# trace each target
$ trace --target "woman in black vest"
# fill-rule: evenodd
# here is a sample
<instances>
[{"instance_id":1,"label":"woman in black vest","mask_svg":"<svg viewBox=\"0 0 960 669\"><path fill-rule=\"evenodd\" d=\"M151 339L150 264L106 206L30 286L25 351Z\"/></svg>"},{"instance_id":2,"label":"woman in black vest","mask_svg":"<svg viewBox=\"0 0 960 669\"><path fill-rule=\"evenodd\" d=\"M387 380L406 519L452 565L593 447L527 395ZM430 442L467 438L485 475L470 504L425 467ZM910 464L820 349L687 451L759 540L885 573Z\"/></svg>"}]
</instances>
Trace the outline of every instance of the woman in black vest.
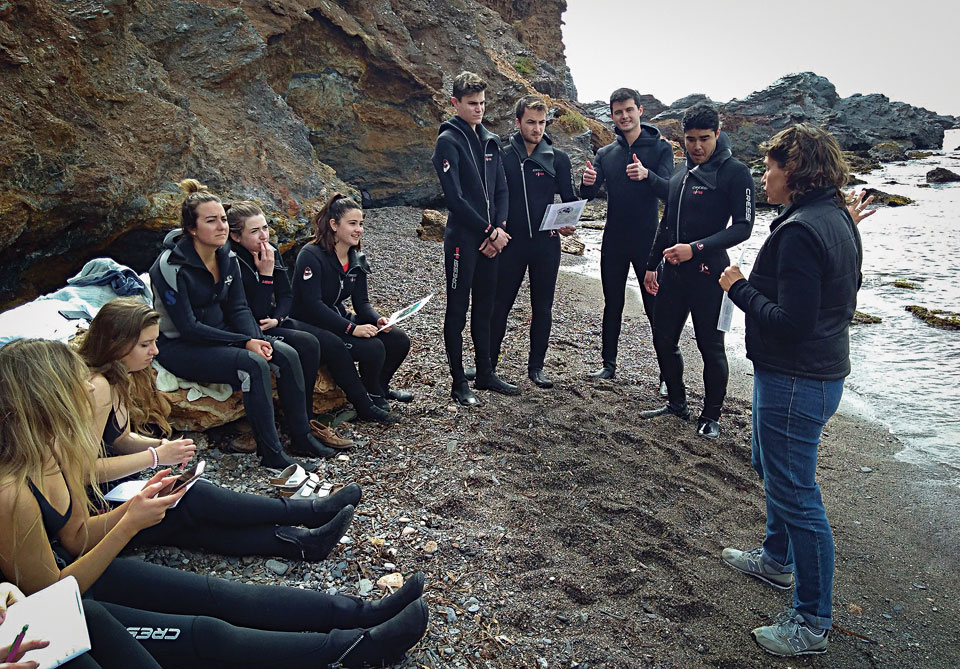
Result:
<instances>
[{"instance_id":1,"label":"woman in black vest","mask_svg":"<svg viewBox=\"0 0 960 669\"><path fill-rule=\"evenodd\" d=\"M769 203L786 206L773 223L747 281L736 266L725 269L719 283L746 316L746 352L754 367L753 428L753 464L764 483L767 514L766 534L762 547L746 551L725 548L721 557L733 568L781 589L794 588L793 610L773 624L753 629L753 639L764 649L776 655L799 655L825 652L832 623L833 537L816 479L817 452L823 427L839 406L845 376L849 375L849 325L854 314L861 277L862 249L857 227L846 207L842 189L849 171L836 140L827 132L811 124L800 124L782 131L760 147L766 153L763 183Z\"/></svg>"},{"instance_id":2,"label":"woman in black vest","mask_svg":"<svg viewBox=\"0 0 960 669\"><path fill-rule=\"evenodd\" d=\"M322 331L335 334L359 364L360 378L374 405L384 411L390 412L389 400L409 403L413 398L411 392L389 388L390 380L409 352L410 342L406 334L397 327L383 327L388 319L379 315L369 301L366 276L371 272L365 256L360 250L363 227L363 212L357 202L336 192L316 218L316 233L312 242L305 245L298 256L294 277L292 316L310 326L309 331L319 337ZM354 314L349 314L342 303L351 298Z\"/></svg>"}]
</instances>

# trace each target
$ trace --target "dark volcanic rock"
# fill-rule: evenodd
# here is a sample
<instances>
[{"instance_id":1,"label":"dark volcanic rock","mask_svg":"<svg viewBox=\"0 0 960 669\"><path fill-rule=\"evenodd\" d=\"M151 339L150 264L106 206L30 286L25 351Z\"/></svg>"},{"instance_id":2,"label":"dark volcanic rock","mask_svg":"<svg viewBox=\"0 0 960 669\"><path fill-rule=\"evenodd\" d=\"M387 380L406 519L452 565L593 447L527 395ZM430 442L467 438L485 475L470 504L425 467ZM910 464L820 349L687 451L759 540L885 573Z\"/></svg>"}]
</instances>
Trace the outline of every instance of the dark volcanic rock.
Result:
<instances>
[{"instance_id":1,"label":"dark volcanic rock","mask_svg":"<svg viewBox=\"0 0 960 669\"><path fill-rule=\"evenodd\" d=\"M960 181L960 175L942 167L938 167L926 173L926 181L930 183L947 183Z\"/></svg>"},{"instance_id":2,"label":"dark volcanic rock","mask_svg":"<svg viewBox=\"0 0 960 669\"><path fill-rule=\"evenodd\" d=\"M858 94L842 99L830 81L811 72L786 75L764 89L743 98L716 105L721 114L723 126L730 136L735 156L749 160L759 156L757 145L782 129L797 122L811 122L830 129L845 150L867 151L879 144L895 143L901 152L907 149L941 149L944 128L954 127L958 120L900 102L892 102L881 94L862 95ZM704 95L696 94L679 99L655 118L654 122L679 119L688 107L699 102L711 103ZM883 159L903 160L899 157Z\"/></svg>"},{"instance_id":3,"label":"dark volcanic rock","mask_svg":"<svg viewBox=\"0 0 960 669\"><path fill-rule=\"evenodd\" d=\"M868 152L869 156L881 162L894 162L907 160L908 157L904 149L898 142L883 142L870 148Z\"/></svg>"}]
</instances>

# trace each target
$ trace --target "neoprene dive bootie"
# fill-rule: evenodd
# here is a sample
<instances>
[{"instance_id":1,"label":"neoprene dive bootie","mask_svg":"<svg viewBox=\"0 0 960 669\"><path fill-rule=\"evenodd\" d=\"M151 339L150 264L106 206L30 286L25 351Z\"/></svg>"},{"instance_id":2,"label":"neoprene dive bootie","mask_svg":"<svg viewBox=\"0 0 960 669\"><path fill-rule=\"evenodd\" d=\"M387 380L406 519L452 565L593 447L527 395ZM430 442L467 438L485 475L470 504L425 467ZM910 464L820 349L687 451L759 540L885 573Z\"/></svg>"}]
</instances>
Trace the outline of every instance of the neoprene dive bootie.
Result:
<instances>
[{"instance_id":1,"label":"neoprene dive bootie","mask_svg":"<svg viewBox=\"0 0 960 669\"><path fill-rule=\"evenodd\" d=\"M544 373L542 369L533 369L528 371L528 378L537 386L544 389L549 389L554 387L554 383Z\"/></svg>"},{"instance_id":2,"label":"neoprene dive bootie","mask_svg":"<svg viewBox=\"0 0 960 669\"><path fill-rule=\"evenodd\" d=\"M362 631L358 637L330 667L357 667L374 666L379 667L398 663L409 649L413 647L425 634L428 620L428 608L423 598L418 598L405 607L402 611L390 619L369 629Z\"/></svg>"},{"instance_id":3,"label":"neoprene dive bootie","mask_svg":"<svg viewBox=\"0 0 960 669\"><path fill-rule=\"evenodd\" d=\"M299 465L303 467L303 465L285 454L281 449L275 450L265 448L258 444L257 447L257 453L260 458L262 466L274 469L278 469L282 470L292 465ZM312 467L304 467L308 471L313 471Z\"/></svg>"},{"instance_id":4,"label":"neoprene dive bootie","mask_svg":"<svg viewBox=\"0 0 960 669\"><path fill-rule=\"evenodd\" d=\"M683 403L677 405L670 403L663 407L657 409L640 412L638 416L642 419L648 419L663 416L675 416L685 420L689 419L691 413L685 400Z\"/></svg>"},{"instance_id":5,"label":"neoprene dive bootie","mask_svg":"<svg viewBox=\"0 0 960 669\"><path fill-rule=\"evenodd\" d=\"M307 457L330 458L337 454L337 450L325 445L316 438L310 433L291 437L291 451L299 455Z\"/></svg>"},{"instance_id":6,"label":"neoprene dive bootie","mask_svg":"<svg viewBox=\"0 0 960 669\"><path fill-rule=\"evenodd\" d=\"M278 526L275 530L275 536L282 541L294 544L300 551L302 558L307 561L320 561L326 558L338 544L341 537L345 534L351 523L354 513L354 506L347 505L340 510L330 522L318 528L312 529Z\"/></svg>"},{"instance_id":7,"label":"neoprene dive bootie","mask_svg":"<svg viewBox=\"0 0 960 669\"><path fill-rule=\"evenodd\" d=\"M405 609L408 605L421 597L424 589L424 575L418 572L410 577L399 590L377 601L366 600L356 597L344 595L343 598L350 601L354 606L352 610L347 606L342 606L342 610L337 613L339 619L352 626L363 628L371 628L391 619Z\"/></svg>"},{"instance_id":8,"label":"neoprene dive bootie","mask_svg":"<svg viewBox=\"0 0 960 669\"><path fill-rule=\"evenodd\" d=\"M357 507L362 498L362 489L357 483L350 483L335 493L322 498L311 496L308 500L303 500L281 497L280 501L286 506L285 522L290 525L303 525L309 528L319 527L333 519L346 506Z\"/></svg>"},{"instance_id":9,"label":"neoprene dive bootie","mask_svg":"<svg viewBox=\"0 0 960 669\"><path fill-rule=\"evenodd\" d=\"M479 371L473 387L482 390L488 390L502 394L512 396L521 394L518 386L507 382L498 377L496 373L492 371L481 375Z\"/></svg>"},{"instance_id":10,"label":"neoprene dive bootie","mask_svg":"<svg viewBox=\"0 0 960 669\"><path fill-rule=\"evenodd\" d=\"M616 363L606 361L600 369L590 374L589 377L597 379L614 379L616 372Z\"/></svg>"},{"instance_id":11,"label":"neoprene dive bootie","mask_svg":"<svg viewBox=\"0 0 960 669\"><path fill-rule=\"evenodd\" d=\"M470 389L467 381L460 381L453 384L451 392L451 396L460 406L472 406L480 404L479 400L476 396Z\"/></svg>"}]
</instances>

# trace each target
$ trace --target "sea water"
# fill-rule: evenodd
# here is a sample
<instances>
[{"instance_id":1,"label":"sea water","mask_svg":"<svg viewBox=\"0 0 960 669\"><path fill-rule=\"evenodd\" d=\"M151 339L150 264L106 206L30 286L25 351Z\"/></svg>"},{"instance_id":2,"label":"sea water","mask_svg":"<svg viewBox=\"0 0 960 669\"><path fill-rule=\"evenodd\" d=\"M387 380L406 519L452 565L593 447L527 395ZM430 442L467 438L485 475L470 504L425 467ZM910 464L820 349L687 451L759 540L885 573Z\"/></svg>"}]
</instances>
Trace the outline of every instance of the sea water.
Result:
<instances>
[{"instance_id":1,"label":"sea water","mask_svg":"<svg viewBox=\"0 0 960 669\"><path fill-rule=\"evenodd\" d=\"M948 467L960 471L960 331L935 329L904 309L913 303L928 308L960 312L960 183L926 185L925 173L939 166L960 174L960 129L945 132L944 149L927 158L888 164L868 175L859 175L870 187L913 199L915 204L899 207L883 207L860 224L864 248L863 285L858 295L858 310L884 319L878 324L851 327L851 373L846 382L841 412L859 415L887 426L906 446L898 457L919 464ZM600 231L581 229L578 233L588 246L582 263L564 263L564 269L599 277ZM747 275L776 213L771 209L760 209L741 265ZM737 309L727 339L728 356L745 358L743 313ZM899 279L917 285L915 290L893 286ZM631 270L630 290L640 291ZM730 255L737 258L741 249L734 248Z\"/></svg>"}]
</instances>

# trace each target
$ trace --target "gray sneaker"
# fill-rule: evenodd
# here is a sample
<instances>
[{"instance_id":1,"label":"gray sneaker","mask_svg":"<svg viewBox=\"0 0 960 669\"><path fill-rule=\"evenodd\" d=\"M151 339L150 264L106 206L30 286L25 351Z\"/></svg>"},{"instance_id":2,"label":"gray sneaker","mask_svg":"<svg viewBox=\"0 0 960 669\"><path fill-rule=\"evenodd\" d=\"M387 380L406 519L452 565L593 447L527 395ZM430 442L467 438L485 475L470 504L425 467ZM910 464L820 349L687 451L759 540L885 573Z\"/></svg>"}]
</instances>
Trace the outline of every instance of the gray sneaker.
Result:
<instances>
[{"instance_id":1,"label":"gray sneaker","mask_svg":"<svg viewBox=\"0 0 960 669\"><path fill-rule=\"evenodd\" d=\"M778 589L787 590L794 585L794 575L791 571L785 573L776 571L761 560L762 546L751 550L743 551L732 548L724 548L721 555L722 560L730 566L740 572L756 578Z\"/></svg>"},{"instance_id":2,"label":"gray sneaker","mask_svg":"<svg viewBox=\"0 0 960 669\"><path fill-rule=\"evenodd\" d=\"M767 652L779 656L794 656L812 654L820 654L826 652L828 645L828 630L822 630L809 627L801 615L794 610L789 609L778 618L774 624L753 629L751 635L757 644Z\"/></svg>"}]
</instances>

